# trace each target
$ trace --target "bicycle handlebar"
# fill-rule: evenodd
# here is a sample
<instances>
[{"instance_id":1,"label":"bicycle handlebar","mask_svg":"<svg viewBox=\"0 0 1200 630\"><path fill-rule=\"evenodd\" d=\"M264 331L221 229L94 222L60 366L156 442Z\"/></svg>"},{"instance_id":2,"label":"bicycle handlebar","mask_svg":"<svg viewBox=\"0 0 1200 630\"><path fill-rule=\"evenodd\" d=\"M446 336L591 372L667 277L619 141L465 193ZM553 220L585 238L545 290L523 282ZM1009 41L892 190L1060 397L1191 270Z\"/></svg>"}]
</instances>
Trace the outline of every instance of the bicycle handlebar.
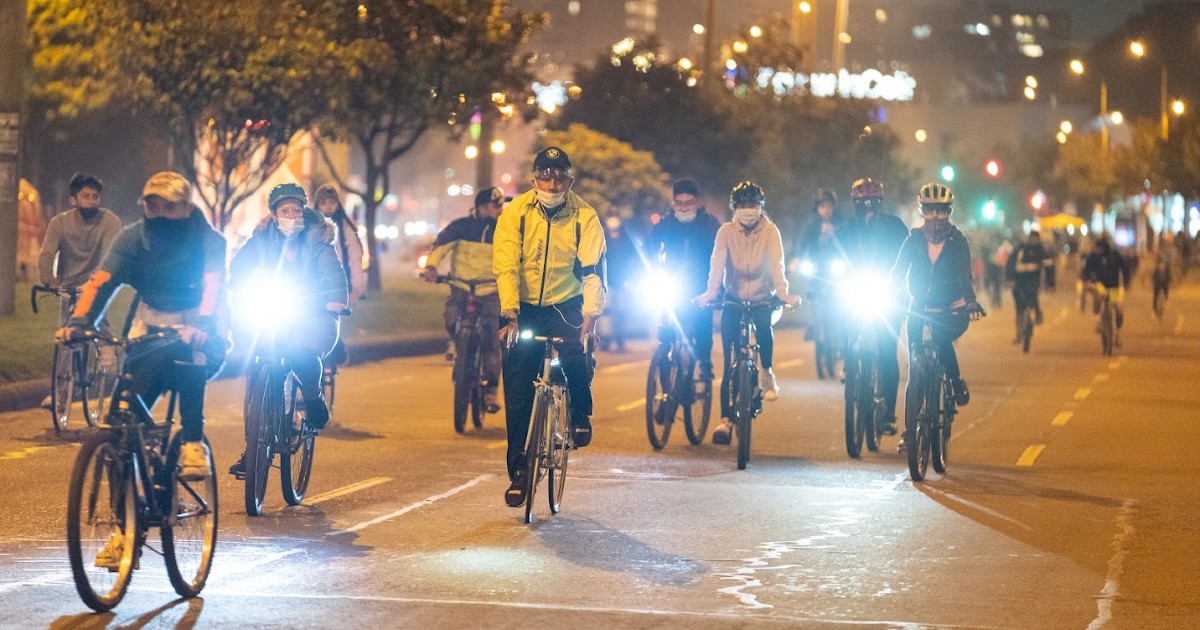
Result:
<instances>
[{"instance_id":1,"label":"bicycle handlebar","mask_svg":"<svg viewBox=\"0 0 1200 630\"><path fill-rule=\"evenodd\" d=\"M44 285L35 285L31 287L30 296L31 309L33 313L38 314L37 298L39 293L44 293L53 294L60 297L66 296L72 298L77 296L81 293L81 289L69 287L52 287Z\"/></svg>"},{"instance_id":2,"label":"bicycle handlebar","mask_svg":"<svg viewBox=\"0 0 1200 630\"><path fill-rule=\"evenodd\" d=\"M439 284L443 284L451 282L457 282L462 283L473 289L479 286L489 285L494 285L498 282L494 279L469 280L450 275L437 275L434 281Z\"/></svg>"}]
</instances>

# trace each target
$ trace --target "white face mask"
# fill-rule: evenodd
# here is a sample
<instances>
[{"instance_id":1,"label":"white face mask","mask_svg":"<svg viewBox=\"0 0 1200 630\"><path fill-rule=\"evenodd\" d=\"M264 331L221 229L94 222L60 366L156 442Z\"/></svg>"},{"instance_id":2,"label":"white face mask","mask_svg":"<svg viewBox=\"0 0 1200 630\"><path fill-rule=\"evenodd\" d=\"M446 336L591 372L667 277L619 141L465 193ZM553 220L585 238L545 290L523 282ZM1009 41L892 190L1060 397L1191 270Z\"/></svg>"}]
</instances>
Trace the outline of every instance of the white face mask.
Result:
<instances>
[{"instance_id":1,"label":"white face mask","mask_svg":"<svg viewBox=\"0 0 1200 630\"><path fill-rule=\"evenodd\" d=\"M562 204L566 198L566 191L559 193L548 192L540 189L535 189L536 193L537 199L542 206L546 208L554 208Z\"/></svg>"},{"instance_id":2,"label":"white face mask","mask_svg":"<svg viewBox=\"0 0 1200 630\"><path fill-rule=\"evenodd\" d=\"M303 218L276 218L279 229L286 237L291 238L304 229L304 222Z\"/></svg>"},{"instance_id":3,"label":"white face mask","mask_svg":"<svg viewBox=\"0 0 1200 630\"><path fill-rule=\"evenodd\" d=\"M755 227L761 218L762 214L761 209L755 208L740 208L735 210L735 217L738 223L747 228Z\"/></svg>"},{"instance_id":4,"label":"white face mask","mask_svg":"<svg viewBox=\"0 0 1200 630\"><path fill-rule=\"evenodd\" d=\"M675 215L678 220L685 223L689 223L695 220L698 214L698 210L684 211L676 210Z\"/></svg>"}]
</instances>

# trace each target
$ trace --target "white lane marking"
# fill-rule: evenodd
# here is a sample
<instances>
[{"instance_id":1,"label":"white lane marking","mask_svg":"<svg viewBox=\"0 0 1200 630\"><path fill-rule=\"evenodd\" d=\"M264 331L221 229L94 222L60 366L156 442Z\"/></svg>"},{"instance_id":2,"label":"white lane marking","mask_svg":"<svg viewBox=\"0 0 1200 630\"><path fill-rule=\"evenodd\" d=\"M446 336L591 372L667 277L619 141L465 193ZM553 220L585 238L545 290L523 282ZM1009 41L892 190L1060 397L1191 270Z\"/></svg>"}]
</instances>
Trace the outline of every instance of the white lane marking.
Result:
<instances>
[{"instance_id":1,"label":"white lane marking","mask_svg":"<svg viewBox=\"0 0 1200 630\"><path fill-rule=\"evenodd\" d=\"M375 486L392 480L392 477L375 477L352 484L333 490L307 498L304 502L305 505L313 505Z\"/></svg>"},{"instance_id":2,"label":"white lane marking","mask_svg":"<svg viewBox=\"0 0 1200 630\"><path fill-rule=\"evenodd\" d=\"M1097 373L1093 378L1093 383L1101 383L1106 381L1110 379L1110 374L1106 373Z\"/></svg>"},{"instance_id":3,"label":"white lane marking","mask_svg":"<svg viewBox=\"0 0 1200 630\"><path fill-rule=\"evenodd\" d=\"M1065 426L1073 416L1074 412L1070 411L1063 411L1058 413L1052 421L1052 426Z\"/></svg>"},{"instance_id":4,"label":"white lane marking","mask_svg":"<svg viewBox=\"0 0 1200 630\"><path fill-rule=\"evenodd\" d=\"M1011 397L1015 390L1015 386L1009 385L1003 395L996 397L991 406L986 412L964 428L960 430L955 430L950 440L956 440L967 434L975 428L995 415L1003 404Z\"/></svg>"},{"instance_id":5,"label":"white lane marking","mask_svg":"<svg viewBox=\"0 0 1200 630\"><path fill-rule=\"evenodd\" d=\"M1123 564L1128 552L1128 541L1135 531L1132 522L1133 515L1136 502L1130 499L1124 499L1113 524L1119 529L1112 542L1113 555L1109 561L1104 587L1097 598L1098 616L1088 625L1088 630L1099 630L1112 620L1112 604L1119 594L1119 580L1123 572Z\"/></svg>"},{"instance_id":6,"label":"white lane marking","mask_svg":"<svg viewBox=\"0 0 1200 630\"><path fill-rule=\"evenodd\" d=\"M775 364L775 367L781 369L787 369L804 365L805 361L801 358L798 358L785 361Z\"/></svg>"},{"instance_id":7,"label":"white lane marking","mask_svg":"<svg viewBox=\"0 0 1200 630\"><path fill-rule=\"evenodd\" d=\"M64 573L50 574L41 576L35 579L0 584L0 594L11 592L24 587L53 585L70 584L73 578L72 572L62 572Z\"/></svg>"},{"instance_id":8,"label":"white lane marking","mask_svg":"<svg viewBox=\"0 0 1200 630\"><path fill-rule=\"evenodd\" d=\"M1092 392L1092 388L1081 388L1075 392L1074 396L1074 400L1078 402L1082 401L1088 398Z\"/></svg>"},{"instance_id":9,"label":"white lane marking","mask_svg":"<svg viewBox=\"0 0 1200 630\"><path fill-rule=\"evenodd\" d=\"M1004 521L1028 531L1033 531L1032 527L1005 515L978 504L941 490L936 487L929 484L922 484L921 492L938 495L961 504L971 509L988 515L994 518Z\"/></svg>"},{"instance_id":10,"label":"white lane marking","mask_svg":"<svg viewBox=\"0 0 1200 630\"><path fill-rule=\"evenodd\" d=\"M393 512L355 525L344 530L340 530L327 533L326 536L332 536L352 533L383 522L399 517L412 511L432 504L438 501L452 496L488 480L495 478L495 474L484 474L440 494L434 495Z\"/></svg>"},{"instance_id":11,"label":"white lane marking","mask_svg":"<svg viewBox=\"0 0 1200 630\"><path fill-rule=\"evenodd\" d=\"M638 400L623 404L616 407L616 411L621 412L628 412L645 406L646 402L646 398L640 398Z\"/></svg>"},{"instance_id":12,"label":"white lane marking","mask_svg":"<svg viewBox=\"0 0 1200 630\"><path fill-rule=\"evenodd\" d=\"M234 559L222 557L222 562L217 565L221 570L217 571L218 576L230 576L250 572L265 565L295 554L301 553L304 549L293 549L289 550L273 553L248 562L238 562ZM217 557L221 557L219 553ZM229 564L233 562L232 566Z\"/></svg>"},{"instance_id":13,"label":"white lane marking","mask_svg":"<svg viewBox=\"0 0 1200 630\"><path fill-rule=\"evenodd\" d=\"M1028 446L1016 462L1016 466L1021 467L1032 467L1040 455L1047 446L1044 444L1037 444Z\"/></svg>"},{"instance_id":14,"label":"white lane marking","mask_svg":"<svg viewBox=\"0 0 1200 630\"><path fill-rule=\"evenodd\" d=\"M1175 326L1173 332L1174 335L1179 336L1182 332L1185 320L1184 315L1180 314L1177 318Z\"/></svg>"},{"instance_id":15,"label":"white lane marking","mask_svg":"<svg viewBox=\"0 0 1200 630\"><path fill-rule=\"evenodd\" d=\"M601 368L596 371L606 374L613 374L628 371L636 367L644 366L648 367L650 362L649 358L644 360L627 362Z\"/></svg>"}]
</instances>

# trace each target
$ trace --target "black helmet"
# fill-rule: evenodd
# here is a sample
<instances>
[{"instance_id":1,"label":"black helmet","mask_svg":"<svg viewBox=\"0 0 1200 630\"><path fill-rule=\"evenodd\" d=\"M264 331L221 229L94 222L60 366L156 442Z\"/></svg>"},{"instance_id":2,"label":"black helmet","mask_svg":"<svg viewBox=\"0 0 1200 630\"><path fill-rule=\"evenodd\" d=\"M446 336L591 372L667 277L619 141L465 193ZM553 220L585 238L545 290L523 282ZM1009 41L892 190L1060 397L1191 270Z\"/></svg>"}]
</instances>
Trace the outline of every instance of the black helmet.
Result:
<instances>
[{"instance_id":1,"label":"black helmet","mask_svg":"<svg viewBox=\"0 0 1200 630\"><path fill-rule=\"evenodd\" d=\"M297 184L289 182L280 184L274 187L269 194L268 205L272 213L284 199L293 199L298 201L302 207L307 205L307 196L303 188Z\"/></svg>"},{"instance_id":2,"label":"black helmet","mask_svg":"<svg viewBox=\"0 0 1200 630\"><path fill-rule=\"evenodd\" d=\"M835 192L826 188L820 188L814 195L813 203L812 207L814 211L823 203L828 203L834 206L837 206L837 196Z\"/></svg>"},{"instance_id":3,"label":"black helmet","mask_svg":"<svg viewBox=\"0 0 1200 630\"><path fill-rule=\"evenodd\" d=\"M760 204L764 204L765 200L765 196L762 188L758 185L749 181L743 181L733 187L730 197L730 207L736 207L739 205Z\"/></svg>"}]
</instances>

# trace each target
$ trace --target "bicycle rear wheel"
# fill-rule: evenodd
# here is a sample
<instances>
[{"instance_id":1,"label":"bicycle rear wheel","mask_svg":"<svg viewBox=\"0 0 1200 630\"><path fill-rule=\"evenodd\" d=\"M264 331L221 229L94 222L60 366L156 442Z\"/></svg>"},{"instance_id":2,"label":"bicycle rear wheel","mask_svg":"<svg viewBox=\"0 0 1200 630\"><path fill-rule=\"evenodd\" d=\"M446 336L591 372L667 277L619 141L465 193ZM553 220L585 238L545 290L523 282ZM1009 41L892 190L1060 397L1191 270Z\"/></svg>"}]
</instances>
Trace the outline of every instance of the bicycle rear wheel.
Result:
<instances>
[{"instance_id":1,"label":"bicycle rear wheel","mask_svg":"<svg viewBox=\"0 0 1200 630\"><path fill-rule=\"evenodd\" d=\"M569 412L564 408L558 408L555 414L556 421L552 423L549 438L549 458L548 479L549 491L548 495L549 507L552 514L559 514L567 476L567 468L571 444L568 436L570 432L569 423L565 419Z\"/></svg>"},{"instance_id":2,"label":"bicycle rear wheel","mask_svg":"<svg viewBox=\"0 0 1200 630\"><path fill-rule=\"evenodd\" d=\"M1102 353L1106 356L1111 356L1113 352L1115 329L1114 320L1114 316L1111 304L1106 302L1101 312L1101 331Z\"/></svg>"},{"instance_id":3,"label":"bicycle rear wheel","mask_svg":"<svg viewBox=\"0 0 1200 630\"><path fill-rule=\"evenodd\" d=\"M51 404L50 411L53 429L57 435L67 428L75 387L75 350L62 345L56 345L52 361Z\"/></svg>"},{"instance_id":4,"label":"bicycle rear wheel","mask_svg":"<svg viewBox=\"0 0 1200 630\"><path fill-rule=\"evenodd\" d=\"M315 435L304 431L305 421L304 401L298 383L293 382L292 392L291 413L285 414L280 425L281 433L279 437L280 453L280 480L283 497L289 505L298 505L303 501L310 480L315 448Z\"/></svg>"},{"instance_id":5,"label":"bicycle rear wheel","mask_svg":"<svg viewBox=\"0 0 1200 630\"><path fill-rule=\"evenodd\" d=\"M107 431L85 442L76 459L69 488L67 522L68 555L76 589L85 605L98 612L108 611L117 605L125 594L137 561L139 546L137 497L135 483L127 462L122 460L117 446ZM95 566L97 557L114 536L120 536L124 542L120 549L120 560L115 570Z\"/></svg>"},{"instance_id":6,"label":"bicycle rear wheel","mask_svg":"<svg viewBox=\"0 0 1200 630\"><path fill-rule=\"evenodd\" d=\"M738 369L736 379L737 387L734 392L733 405L738 445L737 454L737 467L740 471L745 469L750 459L751 437L751 421L753 416L754 396L754 390L756 378L755 371L748 365L744 363Z\"/></svg>"},{"instance_id":7,"label":"bicycle rear wheel","mask_svg":"<svg viewBox=\"0 0 1200 630\"><path fill-rule=\"evenodd\" d=\"M550 402L542 390L538 390L535 397L526 452L526 477L527 489L525 503L524 520L526 524L532 523L532 518L534 499L541 475L544 471L542 456L546 453L547 441L547 427L548 417L547 408Z\"/></svg>"},{"instance_id":8,"label":"bicycle rear wheel","mask_svg":"<svg viewBox=\"0 0 1200 630\"><path fill-rule=\"evenodd\" d=\"M909 386L906 391L905 410L905 444L910 477L914 481L924 480L929 458L928 438L924 417L928 413L926 407L928 397L926 389L926 382L929 377L920 366L913 366Z\"/></svg>"},{"instance_id":9,"label":"bicycle rear wheel","mask_svg":"<svg viewBox=\"0 0 1200 630\"><path fill-rule=\"evenodd\" d=\"M877 362L873 360L867 362L869 367L863 369L866 379L866 392L868 403L868 415L865 434L867 447L870 452L877 452L881 443L886 411L883 391Z\"/></svg>"},{"instance_id":10,"label":"bicycle rear wheel","mask_svg":"<svg viewBox=\"0 0 1200 630\"><path fill-rule=\"evenodd\" d=\"M1021 329L1021 340L1024 354L1029 352L1034 328L1034 314L1032 308L1026 308L1022 310L1021 320L1022 324Z\"/></svg>"},{"instance_id":11,"label":"bicycle rear wheel","mask_svg":"<svg viewBox=\"0 0 1200 630\"><path fill-rule=\"evenodd\" d=\"M940 474L944 474L948 466L948 450L950 434L950 424L953 412L952 392L947 381L942 377L934 388L933 395L936 402L931 409L930 435L929 439L931 446L931 457L934 470Z\"/></svg>"},{"instance_id":12,"label":"bicycle rear wheel","mask_svg":"<svg viewBox=\"0 0 1200 630\"><path fill-rule=\"evenodd\" d=\"M261 516L264 503L267 482L273 456L271 440L277 413L282 413L281 392L274 391L282 389L271 376L270 366L260 363L255 368L247 388L248 404L246 408L246 450L244 455L245 475L244 499L247 516Z\"/></svg>"},{"instance_id":13,"label":"bicycle rear wheel","mask_svg":"<svg viewBox=\"0 0 1200 630\"><path fill-rule=\"evenodd\" d=\"M171 478L163 512L164 518L160 531L168 576L176 593L185 598L196 597L204 588L211 569L217 536L218 520L218 500L216 475L197 481L184 480L177 475L176 466L182 441L181 434L176 434L167 453L166 470ZM209 448L209 466L212 470L215 465Z\"/></svg>"},{"instance_id":14,"label":"bicycle rear wheel","mask_svg":"<svg viewBox=\"0 0 1200 630\"><path fill-rule=\"evenodd\" d=\"M651 361L647 377L645 416L647 433L650 444L656 450L661 450L667 443L679 405L674 394L678 371L668 352L660 348Z\"/></svg>"},{"instance_id":15,"label":"bicycle rear wheel","mask_svg":"<svg viewBox=\"0 0 1200 630\"><path fill-rule=\"evenodd\" d=\"M464 325L456 336L455 344L456 352L456 361L454 367L454 394L453 419L455 432L460 433L464 432L473 394L478 385L480 377L476 357L478 349L477 339L469 332L472 327Z\"/></svg>"}]
</instances>

